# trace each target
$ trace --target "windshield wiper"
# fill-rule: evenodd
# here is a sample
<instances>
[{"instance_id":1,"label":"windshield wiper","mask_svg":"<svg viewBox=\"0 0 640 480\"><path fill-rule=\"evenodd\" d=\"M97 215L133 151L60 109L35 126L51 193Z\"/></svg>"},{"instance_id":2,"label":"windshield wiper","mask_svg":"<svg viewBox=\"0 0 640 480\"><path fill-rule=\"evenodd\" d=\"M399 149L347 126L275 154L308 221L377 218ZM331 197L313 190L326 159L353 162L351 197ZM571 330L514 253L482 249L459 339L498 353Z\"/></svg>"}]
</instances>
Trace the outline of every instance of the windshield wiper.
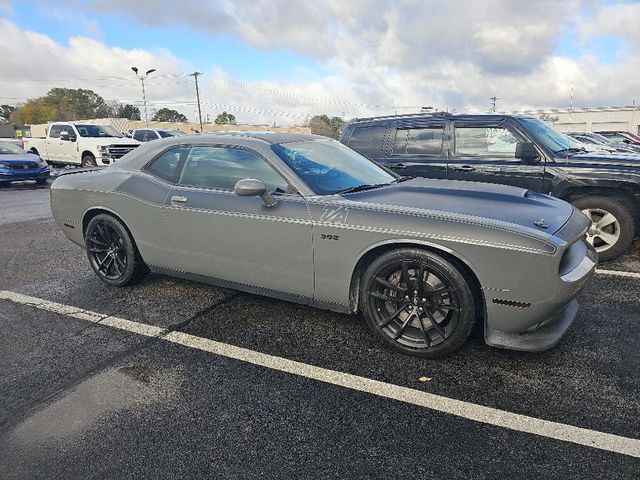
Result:
<instances>
[{"instance_id":1,"label":"windshield wiper","mask_svg":"<svg viewBox=\"0 0 640 480\"><path fill-rule=\"evenodd\" d=\"M584 152L588 151L584 148L570 147L571 148L566 148L558 150L553 153L557 154L566 153L571 153Z\"/></svg>"},{"instance_id":2,"label":"windshield wiper","mask_svg":"<svg viewBox=\"0 0 640 480\"><path fill-rule=\"evenodd\" d=\"M417 178L418 177L414 175L411 175L407 176L402 176L393 181L393 183L400 183Z\"/></svg>"},{"instance_id":3,"label":"windshield wiper","mask_svg":"<svg viewBox=\"0 0 640 480\"><path fill-rule=\"evenodd\" d=\"M357 192L367 190L373 189L388 185L388 183L381 183L379 184L364 184L351 187L335 192L335 194L344 194Z\"/></svg>"}]
</instances>

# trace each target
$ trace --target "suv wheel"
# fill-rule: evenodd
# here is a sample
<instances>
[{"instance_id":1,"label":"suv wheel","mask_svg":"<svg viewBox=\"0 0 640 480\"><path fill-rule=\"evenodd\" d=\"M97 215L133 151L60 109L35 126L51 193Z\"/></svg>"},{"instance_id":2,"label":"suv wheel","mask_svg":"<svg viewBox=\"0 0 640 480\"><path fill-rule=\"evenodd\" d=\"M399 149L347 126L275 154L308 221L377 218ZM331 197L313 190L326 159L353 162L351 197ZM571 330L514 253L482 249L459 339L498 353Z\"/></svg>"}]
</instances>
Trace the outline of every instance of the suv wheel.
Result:
<instances>
[{"instance_id":1,"label":"suv wheel","mask_svg":"<svg viewBox=\"0 0 640 480\"><path fill-rule=\"evenodd\" d=\"M361 306L369 328L388 345L402 353L429 358L441 357L458 349L470 335L475 321L474 299L469 284L462 273L452 264L440 256L420 249L400 249L383 254L368 267L363 277Z\"/></svg>"},{"instance_id":2,"label":"suv wheel","mask_svg":"<svg viewBox=\"0 0 640 480\"><path fill-rule=\"evenodd\" d=\"M593 196L580 198L573 203L591 220L592 225L587 232L586 239L595 249L598 253L599 259L604 261L613 259L626 251L632 241L635 228L633 217L627 208L619 202L610 198Z\"/></svg>"}]
</instances>

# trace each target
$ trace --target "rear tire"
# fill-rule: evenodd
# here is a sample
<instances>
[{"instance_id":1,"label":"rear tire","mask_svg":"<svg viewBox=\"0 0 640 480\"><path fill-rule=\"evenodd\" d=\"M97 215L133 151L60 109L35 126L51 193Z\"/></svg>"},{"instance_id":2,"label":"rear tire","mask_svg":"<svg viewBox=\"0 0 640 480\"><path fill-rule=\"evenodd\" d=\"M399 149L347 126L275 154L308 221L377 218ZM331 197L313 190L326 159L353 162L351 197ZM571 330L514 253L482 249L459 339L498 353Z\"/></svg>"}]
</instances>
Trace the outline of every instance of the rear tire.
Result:
<instances>
[{"instance_id":1,"label":"rear tire","mask_svg":"<svg viewBox=\"0 0 640 480\"><path fill-rule=\"evenodd\" d=\"M631 212L619 201L605 197L594 196L580 198L572 203L593 221L585 239L597 250L599 259L603 261L614 259L626 251L632 242L635 230L635 224Z\"/></svg>"},{"instance_id":2,"label":"rear tire","mask_svg":"<svg viewBox=\"0 0 640 480\"><path fill-rule=\"evenodd\" d=\"M442 256L425 250L408 248L387 252L372 262L363 275L360 302L364 316L370 329L387 345L401 353L428 358L441 357L457 350L469 337L475 322L475 310L474 297L469 283L460 270Z\"/></svg>"},{"instance_id":3,"label":"rear tire","mask_svg":"<svg viewBox=\"0 0 640 480\"><path fill-rule=\"evenodd\" d=\"M107 284L118 287L138 284L148 274L149 270L142 258L132 238L122 222L109 214L98 214L90 221L86 229L85 238L86 250L90 265L98 277Z\"/></svg>"}]
</instances>

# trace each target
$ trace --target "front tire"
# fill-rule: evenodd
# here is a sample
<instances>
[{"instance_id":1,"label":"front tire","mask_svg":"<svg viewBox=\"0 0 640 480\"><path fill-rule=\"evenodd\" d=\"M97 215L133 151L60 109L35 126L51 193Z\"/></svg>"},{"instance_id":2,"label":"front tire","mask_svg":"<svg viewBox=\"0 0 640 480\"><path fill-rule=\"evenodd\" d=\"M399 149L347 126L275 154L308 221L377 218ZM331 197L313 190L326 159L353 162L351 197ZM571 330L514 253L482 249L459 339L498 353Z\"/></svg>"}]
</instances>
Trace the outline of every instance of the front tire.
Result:
<instances>
[{"instance_id":1,"label":"front tire","mask_svg":"<svg viewBox=\"0 0 640 480\"><path fill-rule=\"evenodd\" d=\"M86 229L85 238L86 250L90 265L98 277L107 284L117 287L137 284L146 276L149 271L127 229L117 218L107 214L98 214L90 221Z\"/></svg>"},{"instance_id":2,"label":"front tire","mask_svg":"<svg viewBox=\"0 0 640 480\"><path fill-rule=\"evenodd\" d=\"M586 235L586 239L595 249L598 253L599 260L604 261L614 259L626 251L632 242L635 228L633 217L629 210L618 201L604 197L593 196L579 198L573 204L578 208L593 222Z\"/></svg>"},{"instance_id":3,"label":"front tire","mask_svg":"<svg viewBox=\"0 0 640 480\"><path fill-rule=\"evenodd\" d=\"M82 159L81 163L81 167L86 167L97 166L96 160L94 156L92 155L86 154Z\"/></svg>"},{"instance_id":4,"label":"front tire","mask_svg":"<svg viewBox=\"0 0 640 480\"><path fill-rule=\"evenodd\" d=\"M458 349L467 339L472 331L475 319L474 299L470 285L460 270L442 256L421 249L400 249L383 254L368 267L362 279L361 302L363 313L369 327L381 340L394 349L406 354L428 358L442 357Z\"/></svg>"}]
</instances>

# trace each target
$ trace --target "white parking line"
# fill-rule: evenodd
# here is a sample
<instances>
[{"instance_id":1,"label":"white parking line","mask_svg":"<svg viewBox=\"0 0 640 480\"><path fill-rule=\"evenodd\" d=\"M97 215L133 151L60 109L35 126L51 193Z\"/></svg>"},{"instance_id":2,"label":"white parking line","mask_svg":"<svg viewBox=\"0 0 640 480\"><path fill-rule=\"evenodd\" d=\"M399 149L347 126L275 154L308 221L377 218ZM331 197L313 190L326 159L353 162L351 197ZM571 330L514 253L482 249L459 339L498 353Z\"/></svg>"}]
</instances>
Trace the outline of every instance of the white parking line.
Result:
<instances>
[{"instance_id":1,"label":"white parking line","mask_svg":"<svg viewBox=\"0 0 640 480\"><path fill-rule=\"evenodd\" d=\"M597 274L617 276L635 278L640 278L640 273L634 272L621 271L613 270L599 269L594 270Z\"/></svg>"},{"instance_id":2,"label":"white parking line","mask_svg":"<svg viewBox=\"0 0 640 480\"><path fill-rule=\"evenodd\" d=\"M161 340L283 372L334 385L422 407L463 418L516 431L524 432L630 456L640 458L640 440L540 419L471 403L346 373L327 369L219 342L176 331L170 332L162 328L90 311L9 291L0 291L0 299L34 307L39 309L149 337L157 337Z\"/></svg>"}]
</instances>

